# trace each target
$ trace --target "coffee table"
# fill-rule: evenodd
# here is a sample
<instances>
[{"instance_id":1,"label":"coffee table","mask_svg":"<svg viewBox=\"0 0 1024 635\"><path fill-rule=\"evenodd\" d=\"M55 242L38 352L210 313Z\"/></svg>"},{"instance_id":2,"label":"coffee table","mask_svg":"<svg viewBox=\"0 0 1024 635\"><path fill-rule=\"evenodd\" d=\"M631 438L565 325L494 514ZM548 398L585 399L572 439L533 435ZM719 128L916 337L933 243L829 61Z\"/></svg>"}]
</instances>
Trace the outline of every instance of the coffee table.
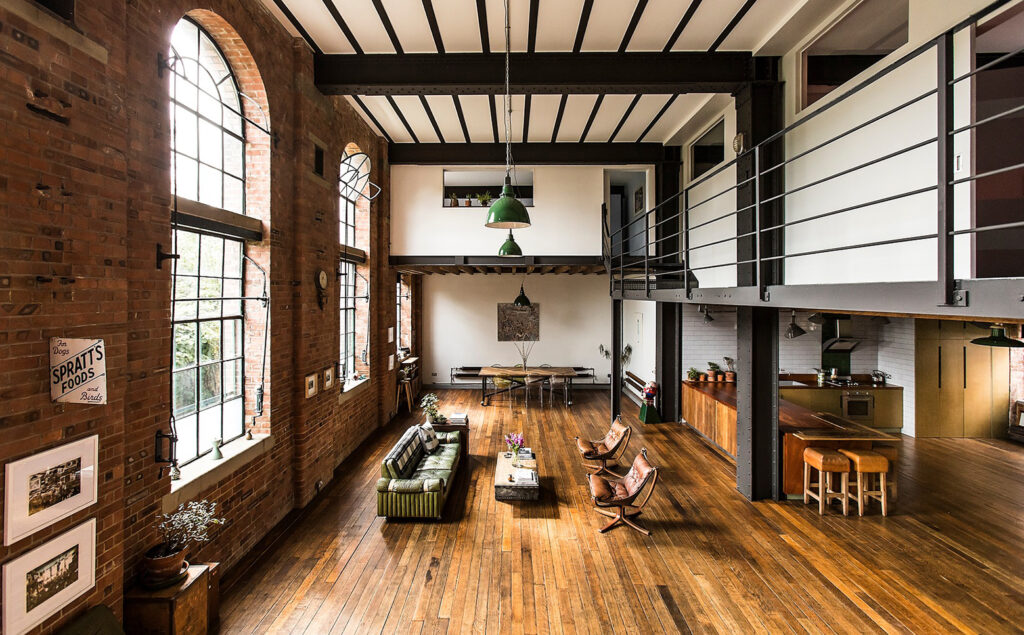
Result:
<instances>
[{"instance_id":1,"label":"coffee table","mask_svg":"<svg viewBox=\"0 0 1024 635\"><path fill-rule=\"evenodd\" d=\"M508 480L509 475L515 473L511 458L507 456L505 451L497 454L495 473L495 499L500 501L521 500L539 500L540 490L539 478L532 483L515 483Z\"/></svg>"}]
</instances>

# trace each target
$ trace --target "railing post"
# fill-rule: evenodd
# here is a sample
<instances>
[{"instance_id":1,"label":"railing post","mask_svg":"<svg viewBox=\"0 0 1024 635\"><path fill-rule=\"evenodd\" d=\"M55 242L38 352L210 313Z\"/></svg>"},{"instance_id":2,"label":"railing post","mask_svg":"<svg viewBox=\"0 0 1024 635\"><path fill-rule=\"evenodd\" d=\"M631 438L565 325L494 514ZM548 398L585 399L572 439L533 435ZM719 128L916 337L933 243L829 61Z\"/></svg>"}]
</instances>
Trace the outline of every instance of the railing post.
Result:
<instances>
[{"instance_id":1,"label":"railing post","mask_svg":"<svg viewBox=\"0 0 1024 635\"><path fill-rule=\"evenodd\" d=\"M939 305L958 305L954 274L954 236L950 234L954 227L954 187L951 183L954 178L954 147L951 132L954 128L954 86L950 83L954 78L954 51L952 31L948 31L937 39L937 221L937 276L940 296Z\"/></svg>"},{"instance_id":2,"label":"railing post","mask_svg":"<svg viewBox=\"0 0 1024 635\"><path fill-rule=\"evenodd\" d=\"M649 264L648 260L650 247L650 215L648 211L645 215L644 223L645 231L644 237L645 237L643 250L644 255L645 293L648 298L650 297L650 290Z\"/></svg>"},{"instance_id":3,"label":"railing post","mask_svg":"<svg viewBox=\"0 0 1024 635\"><path fill-rule=\"evenodd\" d=\"M766 288L763 282L763 276L761 258L761 236L760 232L761 216L762 212L761 208L760 157L761 145L756 145L752 148L754 163L754 215L755 247L754 251L755 267L755 285L758 292L758 296L762 301L766 300Z\"/></svg>"},{"instance_id":4,"label":"railing post","mask_svg":"<svg viewBox=\"0 0 1024 635\"><path fill-rule=\"evenodd\" d=\"M690 240L689 231L689 190L684 188L683 193L682 211L683 229L683 246L684 256L683 265L685 299L690 299L691 294L690 283L690 272L689 249Z\"/></svg>"}]
</instances>

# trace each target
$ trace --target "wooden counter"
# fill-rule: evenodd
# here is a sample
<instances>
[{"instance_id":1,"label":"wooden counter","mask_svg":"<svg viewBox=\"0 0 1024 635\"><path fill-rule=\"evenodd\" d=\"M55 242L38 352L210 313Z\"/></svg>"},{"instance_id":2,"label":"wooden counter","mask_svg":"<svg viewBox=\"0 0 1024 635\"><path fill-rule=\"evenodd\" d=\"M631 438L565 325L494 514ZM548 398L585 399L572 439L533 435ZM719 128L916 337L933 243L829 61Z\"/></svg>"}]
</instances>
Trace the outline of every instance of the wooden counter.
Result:
<instances>
[{"instance_id":1,"label":"wooden counter","mask_svg":"<svg viewBox=\"0 0 1024 635\"><path fill-rule=\"evenodd\" d=\"M810 445L829 448L870 448L872 443L878 441L897 441L897 437L828 413L817 413L802 406L779 399L779 429L781 437L782 475L782 491L788 495L802 494L802 450ZM736 409L737 397L735 384L720 382L697 382L683 381L681 397L683 419L695 430L735 460L736 454Z\"/></svg>"}]
</instances>

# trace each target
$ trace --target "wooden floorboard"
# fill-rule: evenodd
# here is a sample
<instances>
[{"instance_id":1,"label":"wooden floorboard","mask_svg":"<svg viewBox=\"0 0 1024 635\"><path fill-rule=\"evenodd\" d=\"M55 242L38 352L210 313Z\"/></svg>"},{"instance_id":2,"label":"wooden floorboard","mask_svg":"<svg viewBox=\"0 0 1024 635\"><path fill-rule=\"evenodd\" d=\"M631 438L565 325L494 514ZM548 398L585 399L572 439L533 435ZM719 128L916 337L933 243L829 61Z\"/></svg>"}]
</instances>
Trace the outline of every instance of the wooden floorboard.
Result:
<instances>
[{"instance_id":1,"label":"wooden floorboard","mask_svg":"<svg viewBox=\"0 0 1024 635\"><path fill-rule=\"evenodd\" d=\"M875 505L864 518L830 512L823 516L799 502L746 501L736 490L734 467L690 430L674 424L640 425L630 404L626 420L635 430L627 453L630 458L644 446L660 473L658 488L640 521L653 532L649 538L622 527L603 535L596 532L605 519L593 512L572 437L599 438L606 427L608 407L605 392L579 390L574 407L513 404L496 398L489 407L480 407L478 391L441 391L443 412L468 411L471 423L471 451L440 522L390 521L375 517L375 486L383 456L413 420L407 415L372 436L340 468L326 489L228 576L222 604L222 633L545 633L760 632L783 633L942 632L1021 633L1024 616L1024 447L1003 441L904 438L898 500L886 519ZM539 502L506 503L493 500L493 468L503 434L521 430L538 453L543 490Z\"/></svg>"}]
</instances>

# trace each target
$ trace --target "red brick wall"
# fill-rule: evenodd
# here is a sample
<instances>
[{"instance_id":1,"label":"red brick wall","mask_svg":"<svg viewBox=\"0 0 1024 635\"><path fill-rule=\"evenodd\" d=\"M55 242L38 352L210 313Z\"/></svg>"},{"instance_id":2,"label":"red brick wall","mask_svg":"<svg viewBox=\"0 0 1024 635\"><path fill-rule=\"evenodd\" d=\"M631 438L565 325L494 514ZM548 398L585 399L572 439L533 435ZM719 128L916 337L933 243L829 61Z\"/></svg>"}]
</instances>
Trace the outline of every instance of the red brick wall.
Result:
<instances>
[{"instance_id":1,"label":"red brick wall","mask_svg":"<svg viewBox=\"0 0 1024 635\"><path fill-rule=\"evenodd\" d=\"M169 405L170 325L170 268L155 269L156 244L171 248L167 74L157 74L156 57L168 49L169 36L178 19L196 6L183 0L79 1L76 25L106 63L83 53L69 30L42 19L24 20L5 7L0 12L0 241L0 464L91 434L100 434L100 503L0 551L0 559L9 560L90 517L98 518L97 586L36 630L49 632L86 607L103 602L120 614L124 587L135 576L142 553L156 542L151 523L172 483L153 460L154 432L167 428ZM394 325L394 276L386 266L389 226L386 144L373 135L343 99L323 97L312 84L312 53L291 37L256 0L207 0L193 16L218 39L247 93L266 104L274 139L250 133L248 201L251 215L264 219L265 241L246 250L270 270L270 350L265 415L255 428L273 433L273 449L244 466L201 496L218 501L229 522L197 556L233 565L287 512L312 500L318 481L328 482L335 466L394 408L395 372L387 372L387 327ZM302 378L336 364L339 332L336 286L321 310L312 278L319 268L334 274L337 258L337 166L346 143L356 142L373 160L372 180L385 189L370 207L368 222L371 382L341 398L338 387L304 398ZM47 342L55 335L106 339L109 403L104 406L51 404L47 386ZM247 352L262 348L262 308L246 306L251 332ZM328 178L313 176L313 134L326 143ZM253 393L258 380L258 358L246 362L247 392ZM66 124L28 110L26 101L68 120ZM250 269L247 290L258 293L263 279ZM69 195L59 196L62 181Z\"/></svg>"}]
</instances>

